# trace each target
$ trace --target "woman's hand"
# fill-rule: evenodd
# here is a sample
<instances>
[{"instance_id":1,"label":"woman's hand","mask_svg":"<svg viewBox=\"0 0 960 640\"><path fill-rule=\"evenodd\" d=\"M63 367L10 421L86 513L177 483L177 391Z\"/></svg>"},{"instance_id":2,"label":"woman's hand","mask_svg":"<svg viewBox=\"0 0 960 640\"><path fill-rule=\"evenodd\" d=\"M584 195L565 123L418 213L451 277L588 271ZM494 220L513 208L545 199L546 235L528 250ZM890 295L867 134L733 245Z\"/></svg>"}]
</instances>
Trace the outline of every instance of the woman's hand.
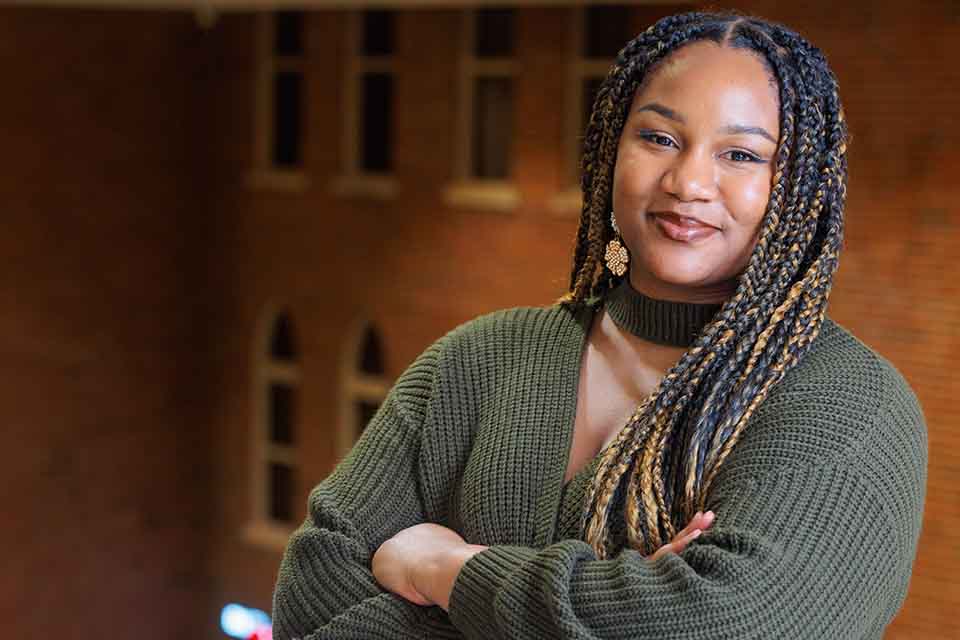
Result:
<instances>
[{"instance_id":1,"label":"woman's hand","mask_svg":"<svg viewBox=\"0 0 960 640\"><path fill-rule=\"evenodd\" d=\"M462 566L468 559L487 547L467 544L460 535L448 528L432 523L423 523L402 530L382 544L374 554L371 564L373 574L382 587L417 605L437 605L446 610L455 580Z\"/></svg>"},{"instance_id":2,"label":"woman's hand","mask_svg":"<svg viewBox=\"0 0 960 640\"><path fill-rule=\"evenodd\" d=\"M685 549L688 544L713 524L715 515L711 510L704 513L698 511L684 529L677 533L671 542L665 544L658 549L655 553L648 557L651 561L655 561L661 556L667 553L679 553Z\"/></svg>"}]
</instances>

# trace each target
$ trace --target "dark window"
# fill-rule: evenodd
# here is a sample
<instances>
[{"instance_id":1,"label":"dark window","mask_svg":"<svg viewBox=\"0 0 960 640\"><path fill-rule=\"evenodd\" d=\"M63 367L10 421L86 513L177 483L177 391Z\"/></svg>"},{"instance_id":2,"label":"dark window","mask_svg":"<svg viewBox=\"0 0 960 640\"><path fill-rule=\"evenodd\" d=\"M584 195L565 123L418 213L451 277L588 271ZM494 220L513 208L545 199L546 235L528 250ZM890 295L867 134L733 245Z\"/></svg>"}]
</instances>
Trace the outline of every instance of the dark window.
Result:
<instances>
[{"instance_id":1,"label":"dark window","mask_svg":"<svg viewBox=\"0 0 960 640\"><path fill-rule=\"evenodd\" d=\"M623 46L634 37L631 26L631 12L630 7L622 6L588 6L585 10L584 49L583 56L590 58L614 58Z\"/></svg>"},{"instance_id":2,"label":"dark window","mask_svg":"<svg viewBox=\"0 0 960 640\"><path fill-rule=\"evenodd\" d=\"M356 436L359 437L376 414L379 408L379 404L377 403L364 400L355 401L356 423L358 430Z\"/></svg>"},{"instance_id":3,"label":"dark window","mask_svg":"<svg viewBox=\"0 0 960 640\"><path fill-rule=\"evenodd\" d=\"M375 328L369 326L364 330L358 364L361 372L367 375L383 375L385 371L384 358L379 334Z\"/></svg>"},{"instance_id":4,"label":"dark window","mask_svg":"<svg viewBox=\"0 0 960 640\"><path fill-rule=\"evenodd\" d=\"M294 443L295 404L296 396L295 389L287 384L274 382L270 385L269 402L270 440L276 444L290 445Z\"/></svg>"},{"instance_id":5,"label":"dark window","mask_svg":"<svg viewBox=\"0 0 960 640\"><path fill-rule=\"evenodd\" d=\"M275 55L282 56L297 56L303 54L303 12L293 11L283 11L275 13L274 46Z\"/></svg>"},{"instance_id":6,"label":"dark window","mask_svg":"<svg viewBox=\"0 0 960 640\"><path fill-rule=\"evenodd\" d=\"M385 10L364 11L362 18L361 54L367 56L385 56L393 54L395 45L394 38L394 12Z\"/></svg>"},{"instance_id":7,"label":"dark window","mask_svg":"<svg viewBox=\"0 0 960 640\"><path fill-rule=\"evenodd\" d=\"M482 9L475 12L475 56L480 57L504 57L512 55L514 51L514 11L510 9Z\"/></svg>"},{"instance_id":8,"label":"dark window","mask_svg":"<svg viewBox=\"0 0 960 640\"><path fill-rule=\"evenodd\" d=\"M513 81L509 78L494 78L480 77L475 80L472 142L472 176L480 178L499 179L507 178L509 174L510 142L512 136L513 118Z\"/></svg>"},{"instance_id":9,"label":"dark window","mask_svg":"<svg viewBox=\"0 0 960 640\"><path fill-rule=\"evenodd\" d=\"M278 463L270 463L269 467L268 506L268 513L272 519L284 522L292 522L293 516L294 470L289 466Z\"/></svg>"},{"instance_id":10,"label":"dark window","mask_svg":"<svg viewBox=\"0 0 960 640\"><path fill-rule=\"evenodd\" d=\"M302 99L302 75L297 72L278 72L274 77L274 117L273 164L280 166L287 167L300 165L301 160L301 121Z\"/></svg>"},{"instance_id":11,"label":"dark window","mask_svg":"<svg viewBox=\"0 0 960 640\"><path fill-rule=\"evenodd\" d=\"M297 352L293 332L292 323L288 315L285 313L278 316L274 323L270 344L270 354L274 359L281 360L291 360L295 359Z\"/></svg>"},{"instance_id":12,"label":"dark window","mask_svg":"<svg viewBox=\"0 0 960 640\"><path fill-rule=\"evenodd\" d=\"M389 172L392 168L392 123L393 79L390 73L364 73L362 79L360 99L362 106L361 154L360 164L362 170L374 172Z\"/></svg>"}]
</instances>

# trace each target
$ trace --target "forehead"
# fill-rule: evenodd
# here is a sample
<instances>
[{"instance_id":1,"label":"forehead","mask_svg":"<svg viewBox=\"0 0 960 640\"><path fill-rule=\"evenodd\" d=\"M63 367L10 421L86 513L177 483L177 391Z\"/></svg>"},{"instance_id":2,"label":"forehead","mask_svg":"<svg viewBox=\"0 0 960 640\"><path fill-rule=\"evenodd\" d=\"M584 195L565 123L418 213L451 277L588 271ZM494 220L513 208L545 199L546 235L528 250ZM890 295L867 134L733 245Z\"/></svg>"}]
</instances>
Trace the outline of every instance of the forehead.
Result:
<instances>
[{"instance_id":1,"label":"forehead","mask_svg":"<svg viewBox=\"0 0 960 640\"><path fill-rule=\"evenodd\" d=\"M743 117L763 118L769 125L779 120L778 94L776 82L770 71L758 55L751 51L722 46L711 41L699 41L678 49L654 67L635 94L634 103L656 101L681 112L685 107L705 107L720 108L724 111L744 111ZM732 113L716 114L731 117Z\"/></svg>"}]
</instances>

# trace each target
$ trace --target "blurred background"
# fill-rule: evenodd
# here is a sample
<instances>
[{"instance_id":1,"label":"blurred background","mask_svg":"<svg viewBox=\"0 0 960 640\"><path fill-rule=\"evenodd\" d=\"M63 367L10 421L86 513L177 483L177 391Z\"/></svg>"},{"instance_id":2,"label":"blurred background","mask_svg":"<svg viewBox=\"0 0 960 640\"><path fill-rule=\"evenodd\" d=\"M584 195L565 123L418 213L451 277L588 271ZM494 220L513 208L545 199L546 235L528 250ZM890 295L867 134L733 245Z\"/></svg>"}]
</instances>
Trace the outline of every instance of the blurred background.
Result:
<instances>
[{"instance_id":1,"label":"blurred background","mask_svg":"<svg viewBox=\"0 0 960 640\"><path fill-rule=\"evenodd\" d=\"M619 47L663 14L704 7L696 2L610 4L541 0L490 2L429 1L65 1L0 3L0 292L0 347L6 452L2 482L4 570L0 575L0 617L8 638L221 638L219 608L235 600L267 610L285 539L303 517L308 492L350 447L397 375L434 339L477 314L508 306L549 304L566 289L579 208L576 161L592 95ZM847 239L830 314L893 362L914 386L928 418L930 461L925 523L908 600L887 638L960 638L955 616L960 600L960 444L955 363L960 355L960 279L956 265L960 190L958 134L960 3L953 0L804 1L745 0L710 3L786 22L824 49L838 75L852 134Z\"/></svg>"}]
</instances>

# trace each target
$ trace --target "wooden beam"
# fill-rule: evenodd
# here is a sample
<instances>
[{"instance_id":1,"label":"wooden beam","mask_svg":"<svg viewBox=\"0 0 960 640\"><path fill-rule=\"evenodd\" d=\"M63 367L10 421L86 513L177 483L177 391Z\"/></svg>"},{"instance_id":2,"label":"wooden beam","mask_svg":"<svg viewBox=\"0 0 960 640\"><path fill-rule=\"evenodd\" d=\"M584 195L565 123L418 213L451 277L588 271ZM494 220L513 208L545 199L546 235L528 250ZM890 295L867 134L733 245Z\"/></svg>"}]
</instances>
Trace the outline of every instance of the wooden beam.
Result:
<instances>
[{"instance_id":1,"label":"wooden beam","mask_svg":"<svg viewBox=\"0 0 960 640\"><path fill-rule=\"evenodd\" d=\"M578 6L610 4L612 0L0 0L0 6L35 7L135 10L155 11L160 10L195 11L201 12L262 11L285 9L318 10L331 9L391 8L398 9L488 7L523 7ZM617 4L646 5L669 4L676 0L633 0Z\"/></svg>"}]
</instances>

